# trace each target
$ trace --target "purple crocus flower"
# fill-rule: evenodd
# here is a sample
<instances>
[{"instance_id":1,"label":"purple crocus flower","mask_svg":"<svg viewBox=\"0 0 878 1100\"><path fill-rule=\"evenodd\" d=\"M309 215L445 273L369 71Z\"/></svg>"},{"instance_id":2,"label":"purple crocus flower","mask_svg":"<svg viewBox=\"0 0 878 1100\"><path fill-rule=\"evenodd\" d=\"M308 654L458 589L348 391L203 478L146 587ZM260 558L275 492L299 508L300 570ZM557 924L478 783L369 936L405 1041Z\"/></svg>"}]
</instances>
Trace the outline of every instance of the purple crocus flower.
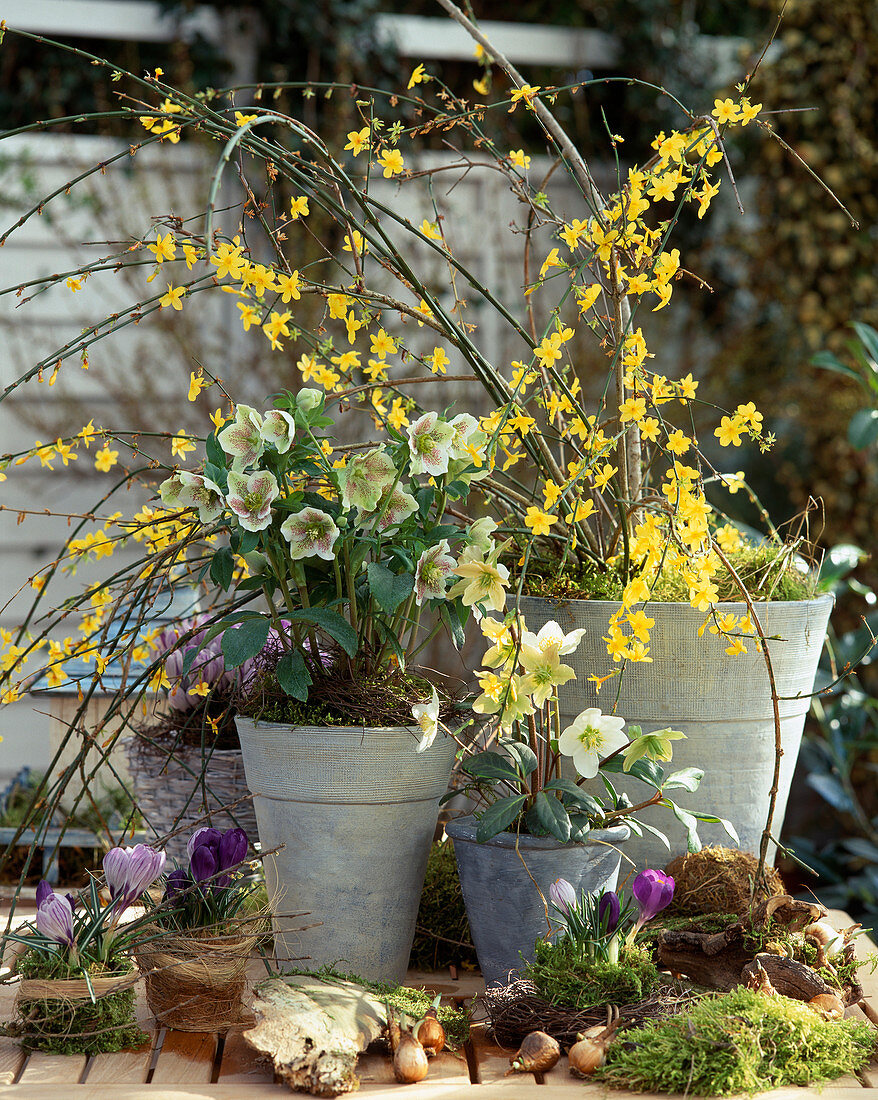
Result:
<instances>
[{"instance_id":1,"label":"purple crocus flower","mask_svg":"<svg viewBox=\"0 0 878 1100\"><path fill-rule=\"evenodd\" d=\"M576 906L577 902L576 893L571 883L563 878L559 878L554 882L550 888L550 899L558 910L562 912L565 916L569 914L571 908Z\"/></svg>"},{"instance_id":2,"label":"purple crocus flower","mask_svg":"<svg viewBox=\"0 0 878 1100\"><path fill-rule=\"evenodd\" d=\"M52 886L47 880L41 880L36 889L36 905L38 909L48 897L50 897L55 893Z\"/></svg>"},{"instance_id":3,"label":"purple crocus flower","mask_svg":"<svg viewBox=\"0 0 878 1100\"><path fill-rule=\"evenodd\" d=\"M111 899L119 902L116 913L120 913L138 899L148 887L152 885L160 875L166 862L165 853L144 844L139 844L132 847L117 847L110 850L103 859L103 867Z\"/></svg>"},{"instance_id":4,"label":"purple crocus flower","mask_svg":"<svg viewBox=\"0 0 878 1100\"><path fill-rule=\"evenodd\" d=\"M211 846L206 844L198 846L193 852L190 861L191 874L198 883L204 883L212 880L217 873L218 867L218 857L215 849Z\"/></svg>"},{"instance_id":5,"label":"purple crocus flower","mask_svg":"<svg viewBox=\"0 0 878 1100\"><path fill-rule=\"evenodd\" d=\"M598 915L600 924L606 927L606 933L613 933L619 924L620 912L620 901L618 895L613 891L606 891L601 895L598 907Z\"/></svg>"},{"instance_id":6,"label":"purple crocus flower","mask_svg":"<svg viewBox=\"0 0 878 1100\"><path fill-rule=\"evenodd\" d=\"M173 900L177 895L185 891L192 885L192 881L186 871L181 869L176 869L168 875L166 880L164 900L169 901Z\"/></svg>"},{"instance_id":7,"label":"purple crocus flower","mask_svg":"<svg viewBox=\"0 0 878 1100\"><path fill-rule=\"evenodd\" d=\"M75 941L73 925L73 909L67 897L56 895L49 886L49 894L44 893L42 901L37 910L36 923L37 930L47 938L71 948L75 948Z\"/></svg>"},{"instance_id":8,"label":"purple crocus flower","mask_svg":"<svg viewBox=\"0 0 878 1100\"><path fill-rule=\"evenodd\" d=\"M218 851L220 871L226 871L242 862L246 857L249 846L247 834L242 828L233 828L226 831L220 839Z\"/></svg>"},{"instance_id":9,"label":"purple crocus flower","mask_svg":"<svg viewBox=\"0 0 878 1100\"><path fill-rule=\"evenodd\" d=\"M631 888L632 893L640 908L641 914L637 922L640 927L669 905L673 897L675 885L674 879L661 871L653 869L646 869L636 876Z\"/></svg>"},{"instance_id":10,"label":"purple crocus flower","mask_svg":"<svg viewBox=\"0 0 878 1100\"><path fill-rule=\"evenodd\" d=\"M218 829L210 827L203 827L196 830L192 835L187 843L187 851L190 861L196 849L202 846L206 846L218 850L220 842L222 838L222 833Z\"/></svg>"}]
</instances>

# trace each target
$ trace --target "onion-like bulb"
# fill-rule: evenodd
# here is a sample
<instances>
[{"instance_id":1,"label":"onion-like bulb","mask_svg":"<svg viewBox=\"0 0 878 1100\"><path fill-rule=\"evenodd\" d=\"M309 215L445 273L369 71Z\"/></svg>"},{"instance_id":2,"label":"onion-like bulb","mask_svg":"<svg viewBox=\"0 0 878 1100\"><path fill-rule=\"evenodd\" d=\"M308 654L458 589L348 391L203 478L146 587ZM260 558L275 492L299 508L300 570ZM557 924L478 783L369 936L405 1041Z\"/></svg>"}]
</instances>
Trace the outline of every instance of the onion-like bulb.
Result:
<instances>
[{"instance_id":1,"label":"onion-like bulb","mask_svg":"<svg viewBox=\"0 0 878 1100\"><path fill-rule=\"evenodd\" d=\"M427 1013L412 1029L412 1033L416 1039L422 1046L429 1057L435 1056L444 1048L446 1040L444 1029L437 1017L435 1009L430 1009Z\"/></svg>"},{"instance_id":2,"label":"onion-like bulb","mask_svg":"<svg viewBox=\"0 0 878 1100\"><path fill-rule=\"evenodd\" d=\"M398 1044L393 1056L393 1068L396 1079L402 1083L415 1083L421 1081L428 1074L428 1060L424 1049L415 1037L409 1031L401 1031Z\"/></svg>"},{"instance_id":3,"label":"onion-like bulb","mask_svg":"<svg viewBox=\"0 0 878 1100\"><path fill-rule=\"evenodd\" d=\"M832 993L826 993L817 995L808 1001L809 1006L813 1008L826 1018L832 1018L839 1019L844 1016L845 1008L844 1004L838 996Z\"/></svg>"},{"instance_id":4,"label":"onion-like bulb","mask_svg":"<svg viewBox=\"0 0 878 1100\"><path fill-rule=\"evenodd\" d=\"M592 1036L580 1038L568 1051L568 1058L571 1075L581 1077L589 1076L605 1062L608 1043Z\"/></svg>"},{"instance_id":5,"label":"onion-like bulb","mask_svg":"<svg viewBox=\"0 0 878 1100\"><path fill-rule=\"evenodd\" d=\"M553 1037L542 1031L534 1031L525 1036L518 1051L510 1060L511 1066L506 1075L517 1072L531 1072L536 1073L548 1071L557 1063L560 1057L560 1046Z\"/></svg>"}]
</instances>

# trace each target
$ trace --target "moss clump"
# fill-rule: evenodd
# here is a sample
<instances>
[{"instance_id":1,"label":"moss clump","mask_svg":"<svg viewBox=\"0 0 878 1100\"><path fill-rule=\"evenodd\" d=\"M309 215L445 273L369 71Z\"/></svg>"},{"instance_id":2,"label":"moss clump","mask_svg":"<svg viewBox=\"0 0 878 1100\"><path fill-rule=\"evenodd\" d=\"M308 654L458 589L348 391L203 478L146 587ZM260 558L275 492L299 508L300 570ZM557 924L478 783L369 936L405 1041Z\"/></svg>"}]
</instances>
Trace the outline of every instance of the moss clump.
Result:
<instances>
[{"instance_id":1,"label":"moss clump","mask_svg":"<svg viewBox=\"0 0 878 1100\"><path fill-rule=\"evenodd\" d=\"M313 972L295 969L285 971L286 974L296 974L313 976L324 982L347 982L359 985L413 1022L420 1020L433 1005L435 998L430 992L393 983L371 981L354 974L341 972L327 966ZM441 1004L437 1011L437 1016L446 1034L446 1046L453 1050L458 1049L469 1039L470 1019L467 1010Z\"/></svg>"},{"instance_id":2,"label":"moss clump","mask_svg":"<svg viewBox=\"0 0 878 1100\"><path fill-rule=\"evenodd\" d=\"M757 858L751 853L721 846L709 846L697 852L677 857L669 862L664 870L676 880L671 912L689 915L709 913L737 913L743 918L751 908L751 894L758 864ZM760 889L755 898L756 902L766 900L769 896L785 894L785 887L779 875L772 867L765 867L765 879L768 890Z\"/></svg>"},{"instance_id":3,"label":"moss clump","mask_svg":"<svg viewBox=\"0 0 878 1100\"><path fill-rule=\"evenodd\" d=\"M756 1092L782 1086L804 1086L825 1082L859 1069L869 1061L876 1046L875 1032L867 1023L850 1020L827 1021L804 1003L780 996L770 997L740 988L730 994L705 997L686 1012L626 1032L609 1050L607 1062L597 1075L607 1084L631 1090L715 1096Z\"/></svg>"},{"instance_id":4,"label":"moss clump","mask_svg":"<svg viewBox=\"0 0 878 1100\"><path fill-rule=\"evenodd\" d=\"M18 1017L8 1028L8 1033L18 1038L24 1049L64 1055L110 1053L141 1046L150 1039L136 1024L134 1014L135 992L133 987L100 997L95 1001L72 1002L53 998L22 1003ZM24 955L18 964L17 971L23 979L53 980L82 977L57 960L32 951ZM132 971L131 962L121 956L109 961L106 968L91 967L88 974L91 979Z\"/></svg>"},{"instance_id":5,"label":"moss clump","mask_svg":"<svg viewBox=\"0 0 878 1100\"><path fill-rule=\"evenodd\" d=\"M816 590L816 577L799 569L789 547L775 544L749 545L725 555L754 600L794 601L812 598ZM625 582L621 572L613 567L601 569L589 562L580 568L569 565L559 567L558 560L537 560L529 563L526 581L527 595L564 599L621 600ZM688 602L689 595L687 583L675 572L667 571L662 573L651 587L653 602ZM721 563L713 579L718 591L718 602L742 602L740 589L728 569Z\"/></svg>"},{"instance_id":6,"label":"moss clump","mask_svg":"<svg viewBox=\"0 0 878 1100\"><path fill-rule=\"evenodd\" d=\"M569 937L557 941L537 943L534 960L526 967L523 976L533 982L539 995L554 1004L579 1010L602 1005L632 1003L645 999L658 984L659 976L655 965L646 950L637 946L622 946L618 964L583 960L576 944Z\"/></svg>"},{"instance_id":7,"label":"moss clump","mask_svg":"<svg viewBox=\"0 0 878 1100\"><path fill-rule=\"evenodd\" d=\"M452 844L448 839L433 843L430 851L417 920L417 928L409 962L410 968L430 970L444 969L451 965L474 969L478 964L470 932Z\"/></svg>"}]
</instances>

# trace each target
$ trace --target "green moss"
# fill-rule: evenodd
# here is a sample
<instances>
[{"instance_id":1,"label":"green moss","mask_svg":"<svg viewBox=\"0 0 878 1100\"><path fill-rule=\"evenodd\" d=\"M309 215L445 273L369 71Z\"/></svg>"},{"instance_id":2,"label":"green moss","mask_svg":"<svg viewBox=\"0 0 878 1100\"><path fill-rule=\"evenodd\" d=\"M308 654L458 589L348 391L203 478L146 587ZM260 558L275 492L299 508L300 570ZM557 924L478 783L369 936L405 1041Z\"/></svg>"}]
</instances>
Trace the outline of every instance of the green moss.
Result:
<instances>
[{"instance_id":1,"label":"green moss","mask_svg":"<svg viewBox=\"0 0 878 1100\"><path fill-rule=\"evenodd\" d=\"M452 842L445 840L436 842L431 846L417 920L416 932L409 963L410 968L429 970L440 970L452 965L475 969L477 963L460 886Z\"/></svg>"},{"instance_id":2,"label":"green moss","mask_svg":"<svg viewBox=\"0 0 878 1100\"><path fill-rule=\"evenodd\" d=\"M136 1024L134 1014L135 990L130 988L98 998L95 1004L89 1001L73 1003L59 999L29 1001L20 1007L18 1018L7 1028L8 1034L18 1037L23 1048L54 1054L99 1054L140 1047L150 1039ZM29 952L18 962L18 973L25 979L63 979L81 977L58 961L36 952ZM130 961L122 957L111 959L106 968L91 967L88 975L94 979L110 973L117 974L132 970Z\"/></svg>"},{"instance_id":3,"label":"green moss","mask_svg":"<svg viewBox=\"0 0 878 1100\"><path fill-rule=\"evenodd\" d=\"M762 545L748 545L727 555L730 563L747 588L755 600L794 601L812 598L816 590L816 576L800 572L788 547L766 544ZM571 564L559 569L556 560L536 560L529 563L525 589L528 595L566 599L621 600L625 582L620 570L612 567L601 569L590 562L580 568ZM652 599L657 602L689 601L688 587L678 574L667 571L660 575L652 591ZM726 566L721 566L714 578L721 602L741 602L740 589Z\"/></svg>"},{"instance_id":4,"label":"green moss","mask_svg":"<svg viewBox=\"0 0 878 1100\"><path fill-rule=\"evenodd\" d=\"M869 1024L852 1020L827 1021L804 1003L780 996L768 997L743 988L729 994L705 997L684 1013L628 1031L609 1050L607 1063L596 1075L611 1086L633 1090L713 1096L755 1092L782 1086L804 1086L828 1081L861 1068L869 1061L876 1046L876 1034Z\"/></svg>"},{"instance_id":5,"label":"green moss","mask_svg":"<svg viewBox=\"0 0 878 1100\"><path fill-rule=\"evenodd\" d=\"M578 948L572 940L566 937L556 942L537 942L534 960L525 967L524 976L534 982L538 993L551 1003L580 1010L596 1006L637 1002L645 998L658 985L658 972L647 950L637 946L621 948L619 964L585 961L580 958Z\"/></svg>"},{"instance_id":6,"label":"green moss","mask_svg":"<svg viewBox=\"0 0 878 1100\"><path fill-rule=\"evenodd\" d=\"M360 986L408 1018L410 1024L422 1018L433 1005L435 997L427 991L392 983L371 981L354 974L341 972L329 967L323 967L315 972L294 969L283 972L289 974L302 974L314 976L325 982L340 981L353 983ZM457 1050L469 1039L470 1017L465 1009L441 1004L437 1011L437 1016L445 1031L447 1048Z\"/></svg>"}]
</instances>

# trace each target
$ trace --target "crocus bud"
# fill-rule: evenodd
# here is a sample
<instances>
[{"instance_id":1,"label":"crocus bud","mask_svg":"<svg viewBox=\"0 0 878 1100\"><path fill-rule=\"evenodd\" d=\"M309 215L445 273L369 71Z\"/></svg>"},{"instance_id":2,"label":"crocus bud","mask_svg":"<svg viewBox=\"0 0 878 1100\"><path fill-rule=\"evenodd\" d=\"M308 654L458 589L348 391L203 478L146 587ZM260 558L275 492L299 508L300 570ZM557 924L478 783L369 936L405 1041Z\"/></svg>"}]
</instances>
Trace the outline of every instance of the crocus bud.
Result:
<instances>
[{"instance_id":1,"label":"crocus bud","mask_svg":"<svg viewBox=\"0 0 878 1100\"><path fill-rule=\"evenodd\" d=\"M45 880L41 880L36 889L36 905L38 909L46 899L54 894L54 890L50 883Z\"/></svg>"},{"instance_id":2,"label":"crocus bud","mask_svg":"<svg viewBox=\"0 0 878 1100\"><path fill-rule=\"evenodd\" d=\"M242 862L246 857L249 845L247 834L242 828L234 828L226 831L221 838L218 850L218 862L219 870L225 871Z\"/></svg>"},{"instance_id":3,"label":"crocus bud","mask_svg":"<svg viewBox=\"0 0 878 1100\"><path fill-rule=\"evenodd\" d=\"M556 908L566 915L568 915L571 907L575 907L577 902L576 893L570 882L563 878L559 878L554 882L550 888L550 898Z\"/></svg>"},{"instance_id":4,"label":"crocus bud","mask_svg":"<svg viewBox=\"0 0 878 1100\"><path fill-rule=\"evenodd\" d=\"M167 876L166 882L164 899L169 902L192 885L192 881L186 871L181 869L176 869Z\"/></svg>"},{"instance_id":5,"label":"crocus bud","mask_svg":"<svg viewBox=\"0 0 878 1100\"><path fill-rule=\"evenodd\" d=\"M190 861L191 874L198 883L204 883L214 878L218 869L218 860L215 851L212 847L205 844L198 847L193 851Z\"/></svg>"},{"instance_id":6,"label":"crocus bud","mask_svg":"<svg viewBox=\"0 0 878 1100\"><path fill-rule=\"evenodd\" d=\"M73 948L75 944L73 925L73 912L69 901L64 897L52 893L46 896L37 911L36 922L37 930L43 935L56 942Z\"/></svg>"},{"instance_id":7,"label":"crocus bud","mask_svg":"<svg viewBox=\"0 0 878 1100\"><path fill-rule=\"evenodd\" d=\"M674 879L661 871L653 869L646 869L635 878L631 888L632 893L640 908L641 915L637 923L641 926L670 904L673 897L675 885Z\"/></svg>"},{"instance_id":8,"label":"crocus bud","mask_svg":"<svg viewBox=\"0 0 878 1100\"><path fill-rule=\"evenodd\" d=\"M144 844L139 844L132 847L117 847L110 850L103 859L103 868L112 900L119 899L118 913L139 898L147 888L153 884L162 872L166 861L165 853Z\"/></svg>"},{"instance_id":9,"label":"crocus bud","mask_svg":"<svg viewBox=\"0 0 878 1100\"><path fill-rule=\"evenodd\" d=\"M599 923L604 926L607 933L612 933L618 926L620 915L620 903L618 895L613 891L606 891L601 895L598 907Z\"/></svg>"},{"instance_id":10,"label":"crocus bud","mask_svg":"<svg viewBox=\"0 0 878 1100\"><path fill-rule=\"evenodd\" d=\"M202 827L194 832L187 843L187 852L191 861L194 851L201 846L207 846L218 849L222 834L219 830L211 827Z\"/></svg>"}]
</instances>

